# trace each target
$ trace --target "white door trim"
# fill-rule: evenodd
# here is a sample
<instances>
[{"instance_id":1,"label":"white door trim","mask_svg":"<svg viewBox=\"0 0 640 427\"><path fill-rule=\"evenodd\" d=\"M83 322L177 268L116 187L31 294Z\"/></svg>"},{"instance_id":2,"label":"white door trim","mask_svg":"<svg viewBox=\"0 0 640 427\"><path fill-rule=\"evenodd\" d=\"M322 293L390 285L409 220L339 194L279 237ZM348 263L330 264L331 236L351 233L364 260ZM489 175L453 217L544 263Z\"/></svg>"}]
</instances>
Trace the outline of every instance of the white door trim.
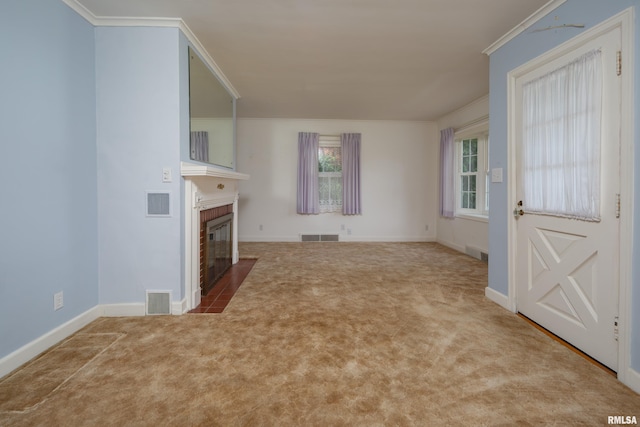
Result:
<instances>
[{"instance_id":1,"label":"white door trim","mask_svg":"<svg viewBox=\"0 0 640 427\"><path fill-rule=\"evenodd\" d=\"M623 54L623 66L621 78L621 159L620 170L621 200L619 264L620 279L619 298L618 380L638 391L637 376L630 366L631 317L632 251L633 202L634 142L633 80L634 74L633 42L634 28L634 9L631 7L508 73L508 90L507 103L508 125L508 186L507 202L510 210L516 205L516 150L515 143L517 139L515 122L516 102L516 79L534 69L563 55L567 52L587 43L617 27L621 30L621 46ZM515 217L510 214L508 229L508 309L517 313L516 288L517 231Z\"/></svg>"}]
</instances>

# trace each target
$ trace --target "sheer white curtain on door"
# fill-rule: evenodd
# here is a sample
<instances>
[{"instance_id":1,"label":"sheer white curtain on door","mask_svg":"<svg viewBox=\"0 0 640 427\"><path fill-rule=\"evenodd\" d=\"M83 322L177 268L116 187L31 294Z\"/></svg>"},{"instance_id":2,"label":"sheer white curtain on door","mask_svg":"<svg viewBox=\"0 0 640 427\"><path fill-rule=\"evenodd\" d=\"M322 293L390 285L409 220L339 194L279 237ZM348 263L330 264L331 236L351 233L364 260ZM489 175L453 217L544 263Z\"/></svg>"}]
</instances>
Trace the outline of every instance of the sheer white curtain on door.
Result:
<instances>
[{"instance_id":1,"label":"sheer white curtain on door","mask_svg":"<svg viewBox=\"0 0 640 427\"><path fill-rule=\"evenodd\" d=\"M526 211L596 221L600 215L600 163L602 92L602 67L600 50L593 50L562 67L550 72L523 85L523 121L522 155L523 179L523 203Z\"/></svg>"}]
</instances>

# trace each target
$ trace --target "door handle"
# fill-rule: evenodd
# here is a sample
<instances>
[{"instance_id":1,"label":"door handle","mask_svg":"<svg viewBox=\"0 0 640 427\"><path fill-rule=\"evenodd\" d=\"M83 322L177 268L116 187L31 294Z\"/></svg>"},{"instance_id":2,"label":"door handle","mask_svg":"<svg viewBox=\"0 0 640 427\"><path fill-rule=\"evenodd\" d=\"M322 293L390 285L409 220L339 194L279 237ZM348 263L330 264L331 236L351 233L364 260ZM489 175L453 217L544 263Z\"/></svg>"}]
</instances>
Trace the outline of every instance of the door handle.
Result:
<instances>
[{"instance_id":1,"label":"door handle","mask_svg":"<svg viewBox=\"0 0 640 427\"><path fill-rule=\"evenodd\" d=\"M517 204L517 206L513 213L516 218L517 218L524 215L524 210L522 209L523 203L521 199Z\"/></svg>"}]
</instances>

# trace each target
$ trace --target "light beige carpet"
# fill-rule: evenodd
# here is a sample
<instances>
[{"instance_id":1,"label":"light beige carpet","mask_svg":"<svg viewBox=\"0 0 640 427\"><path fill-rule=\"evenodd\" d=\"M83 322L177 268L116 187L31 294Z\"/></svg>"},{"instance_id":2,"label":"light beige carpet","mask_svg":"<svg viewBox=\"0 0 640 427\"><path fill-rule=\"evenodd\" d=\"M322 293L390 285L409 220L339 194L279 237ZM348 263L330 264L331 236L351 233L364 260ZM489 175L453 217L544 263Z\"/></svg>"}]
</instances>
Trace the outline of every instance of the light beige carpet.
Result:
<instances>
[{"instance_id":1,"label":"light beige carpet","mask_svg":"<svg viewBox=\"0 0 640 427\"><path fill-rule=\"evenodd\" d=\"M487 265L436 244L418 243L243 243L240 256L258 257L258 262L223 313L133 318L101 318L27 365L0 381L0 426L158 426L548 426L606 426L608 415L634 415L640 418L640 396L597 367L485 298Z\"/></svg>"}]
</instances>

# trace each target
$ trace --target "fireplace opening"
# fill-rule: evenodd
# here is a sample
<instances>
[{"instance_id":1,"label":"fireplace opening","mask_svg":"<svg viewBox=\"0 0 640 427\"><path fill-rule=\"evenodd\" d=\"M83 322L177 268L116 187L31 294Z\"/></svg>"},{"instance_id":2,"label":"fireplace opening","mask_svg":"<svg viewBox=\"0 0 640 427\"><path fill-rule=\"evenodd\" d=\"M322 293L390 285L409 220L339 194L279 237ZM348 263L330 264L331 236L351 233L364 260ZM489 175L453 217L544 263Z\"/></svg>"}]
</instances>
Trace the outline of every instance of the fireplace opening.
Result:
<instances>
[{"instance_id":1,"label":"fireplace opening","mask_svg":"<svg viewBox=\"0 0 640 427\"><path fill-rule=\"evenodd\" d=\"M232 235L233 213L230 213L202 222L202 228L204 240L202 247L201 268L201 281L202 295L206 295L214 286L218 280L232 264Z\"/></svg>"}]
</instances>

